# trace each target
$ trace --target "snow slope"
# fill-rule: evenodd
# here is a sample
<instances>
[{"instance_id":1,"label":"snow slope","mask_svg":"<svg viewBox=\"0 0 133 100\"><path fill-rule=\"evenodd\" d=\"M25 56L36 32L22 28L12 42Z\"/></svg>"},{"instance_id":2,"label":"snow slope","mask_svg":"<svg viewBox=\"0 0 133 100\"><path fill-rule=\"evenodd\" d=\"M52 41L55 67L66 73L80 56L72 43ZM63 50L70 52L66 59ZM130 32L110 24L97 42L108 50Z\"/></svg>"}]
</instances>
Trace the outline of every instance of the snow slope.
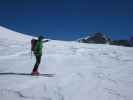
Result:
<instances>
[{"instance_id":1,"label":"snow slope","mask_svg":"<svg viewBox=\"0 0 133 100\"><path fill-rule=\"evenodd\" d=\"M35 61L34 57L31 57L30 52L30 46L29 42L31 37L23 35L19 33L11 31L0 26L0 86L0 100L133 100L133 94L132 96L133 90L133 48L114 46L105 45L99 44L86 44L74 42L57 41L53 40L49 42L44 44L44 54L42 58L42 62L39 68L41 73L46 73L55 74L54 77L33 76L33 77L29 76L9 75L1 75L9 72L20 73L30 73L33 67ZM1 35L5 33L7 35Z\"/></svg>"},{"instance_id":2,"label":"snow slope","mask_svg":"<svg viewBox=\"0 0 133 100\"><path fill-rule=\"evenodd\" d=\"M4 39L9 41L13 40L20 41L25 40L22 42L29 40L30 37L31 39L31 36L24 35L20 33L16 32L15 32L4 27L0 26L0 39Z\"/></svg>"}]
</instances>

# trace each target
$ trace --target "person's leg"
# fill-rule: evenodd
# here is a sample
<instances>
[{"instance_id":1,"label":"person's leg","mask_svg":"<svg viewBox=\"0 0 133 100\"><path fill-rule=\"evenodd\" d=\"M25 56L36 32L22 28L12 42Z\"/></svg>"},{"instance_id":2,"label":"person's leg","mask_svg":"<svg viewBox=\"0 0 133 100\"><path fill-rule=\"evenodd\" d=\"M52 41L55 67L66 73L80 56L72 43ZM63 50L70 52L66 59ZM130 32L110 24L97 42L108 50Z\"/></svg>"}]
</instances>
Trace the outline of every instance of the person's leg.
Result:
<instances>
[{"instance_id":1,"label":"person's leg","mask_svg":"<svg viewBox=\"0 0 133 100\"><path fill-rule=\"evenodd\" d=\"M38 68L41 61L41 55L37 56L38 55L34 55L36 56L36 62L34 66L33 71L34 72L38 71Z\"/></svg>"}]
</instances>

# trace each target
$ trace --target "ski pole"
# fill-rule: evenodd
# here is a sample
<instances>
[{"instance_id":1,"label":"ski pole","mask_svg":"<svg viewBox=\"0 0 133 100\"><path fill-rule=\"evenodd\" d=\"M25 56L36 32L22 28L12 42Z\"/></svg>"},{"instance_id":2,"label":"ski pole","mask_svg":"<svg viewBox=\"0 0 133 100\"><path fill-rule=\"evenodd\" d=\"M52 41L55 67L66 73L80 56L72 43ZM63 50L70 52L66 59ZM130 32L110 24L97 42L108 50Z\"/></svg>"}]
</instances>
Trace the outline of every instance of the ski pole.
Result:
<instances>
[{"instance_id":1,"label":"ski pole","mask_svg":"<svg viewBox=\"0 0 133 100\"><path fill-rule=\"evenodd\" d=\"M32 58L33 54L32 56L32 50L31 53L31 60Z\"/></svg>"}]
</instances>

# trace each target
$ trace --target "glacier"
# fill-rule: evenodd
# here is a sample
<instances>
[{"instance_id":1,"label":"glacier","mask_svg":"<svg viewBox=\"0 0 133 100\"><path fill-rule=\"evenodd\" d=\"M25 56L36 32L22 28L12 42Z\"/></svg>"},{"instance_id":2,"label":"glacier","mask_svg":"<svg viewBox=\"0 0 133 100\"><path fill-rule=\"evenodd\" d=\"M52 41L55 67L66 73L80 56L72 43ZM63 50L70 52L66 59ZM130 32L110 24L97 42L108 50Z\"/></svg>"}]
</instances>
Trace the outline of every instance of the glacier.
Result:
<instances>
[{"instance_id":1,"label":"glacier","mask_svg":"<svg viewBox=\"0 0 133 100\"><path fill-rule=\"evenodd\" d=\"M105 44L89 44L79 43L75 41L68 41L52 40L44 44L42 61L39 67L40 73L47 74L55 74L54 77L35 76L15 75L6 75L6 73L31 73L35 60L34 56L31 56L30 47L30 40L35 37L22 34L0 26L0 100L133 100L133 94L132 96L133 90L133 48L126 47L116 46Z\"/></svg>"}]
</instances>

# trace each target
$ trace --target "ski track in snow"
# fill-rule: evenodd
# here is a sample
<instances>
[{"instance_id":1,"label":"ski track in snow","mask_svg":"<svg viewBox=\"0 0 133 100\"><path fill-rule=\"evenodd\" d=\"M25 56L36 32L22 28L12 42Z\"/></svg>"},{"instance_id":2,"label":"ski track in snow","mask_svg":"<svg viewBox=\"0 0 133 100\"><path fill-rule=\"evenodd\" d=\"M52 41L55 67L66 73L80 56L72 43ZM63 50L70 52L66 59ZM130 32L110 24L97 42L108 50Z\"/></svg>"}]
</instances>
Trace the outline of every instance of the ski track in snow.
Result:
<instances>
[{"instance_id":1,"label":"ski track in snow","mask_svg":"<svg viewBox=\"0 0 133 100\"><path fill-rule=\"evenodd\" d=\"M129 48L116 46L112 46L99 44L87 44L72 42L68 42L52 40L44 45L44 54L42 58L42 62L39 68L40 73L44 73L55 74L54 78L52 77L30 76L0 75L0 99L3 100L133 100L133 94L132 96L133 88L133 48ZM6 40L2 38L0 45L0 52L4 52L5 49L7 51L0 56L0 73L12 72L17 73L30 73L32 69L35 62L35 58L30 58L30 46L26 44L30 43L28 42L22 43L23 40L18 42L10 42L6 41L6 44L2 44ZM7 49L7 48L13 48L11 49Z\"/></svg>"}]
</instances>

